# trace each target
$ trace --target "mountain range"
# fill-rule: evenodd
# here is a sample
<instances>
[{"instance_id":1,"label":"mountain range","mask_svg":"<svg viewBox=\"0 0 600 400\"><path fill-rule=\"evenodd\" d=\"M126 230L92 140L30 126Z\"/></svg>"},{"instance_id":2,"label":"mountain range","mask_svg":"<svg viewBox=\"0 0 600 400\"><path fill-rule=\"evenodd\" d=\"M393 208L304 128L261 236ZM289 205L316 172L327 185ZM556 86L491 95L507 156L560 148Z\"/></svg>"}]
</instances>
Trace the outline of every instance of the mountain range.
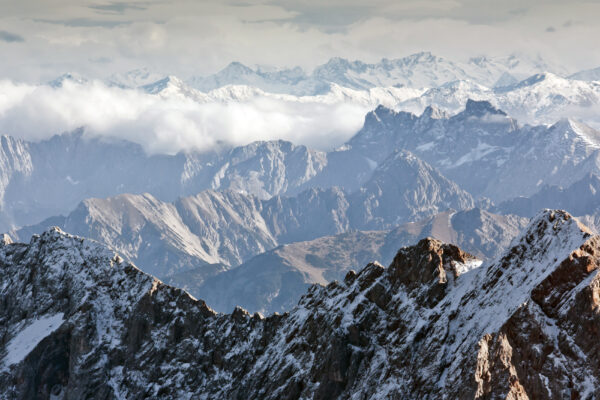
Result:
<instances>
[{"instance_id":1,"label":"mountain range","mask_svg":"<svg viewBox=\"0 0 600 400\"><path fill-rule=\"evenodd\" d=\"M591 333L598 329L598 294L600 239L566 212L548 210L538 214L502 254L484 263L455 246L429 238L399 250L387 269L376 262L325 286L313 285L289 313L264 317L237 309L231 314L216 314L205 303L146 274L96 242L52 229L24 244L12 243L4 237L0 247L0 328L2 335L0 385L6 398L142 398L330 398L357 396L368 398L548 398L593 398L600 377L596 361L599 345Z\"/></svg>"},{"instance_id":2,"label":"mountain range","mask_svg":"<svg viewBox=\"0 0 600 400\"><path fill-rule=\"evenodd\" d=\"M174 275L167 280L171 285L187 289L193 296L204 299L211 307L220 312L231 312L237 305L251 312L260 312L266 315L276 312L282 313L293 308L300 298L313 283L325 285L334 280L341 281L350 270L358 271L365 265L376 260L385 265L389 264L400 247L412 245L428 236L449 243L454 243L483 259L492 259L500 255L530 220L513 216L500 216L476 208L467 211L439 213L432 217L402 225L392 230L376 231L351 231L333 236L326 236L312 240L282 245L250 259L237 267L204 280L198 279L194 271Z\"/></svg>"},{"instance_id":3,"label":"mountain range","mask_svg":"<svg viewBox=\"0 0 600 400\"><path fill-rule=\"evenodd\" d=\"M0 280L0 399L130 398L249 399L361 398L478 399L595 399L600 380L598 340L600 293L600 140L600 83L597 70L570 72L531 56L477 57L459 63L426 52L372 63L334 58L309 73L300 68L278 69L231 64L216 74L184 80L142 69L96 81L70 72L44 85L44 93L75 91L88 86L161 104L227 108L233 104L311 105L303 111L344 104L365 121L352 137L324 150L283 140L256 141L237 146L219 138L206 150L186 148L175 154L147 153L141 144L105 137L85 127L37 142L0 135L0 233Z\"/></svg>"},{"instance_id":4,"label":"mountain range","mask_svg":"<svg viewBox=\"0 0 600 400\"><path fill-rule=\"evenodd\" d=\"M39 223L11 229L10 236L16 240L27 240L53 226L104 243L151 274L207 299L219 311L229 311L235 305L262 312L284 311L291 307L308 285L340 279L342 274L375 258L388 263L395 249L429 235L459 245L479 257L490 258L498 254L538 208L570 208L595 228L597 212L598 132L567 119L550 127L522 125L487 102L468 101L466 109L452 117L432 107L419 116L380 107L366 115L364 126L346 145L327 154L283 141L259 142L221 152L147 156L137 145L126 142L110 142L86 137L82 131L34 144L5 137L6 171L5 198L8 206L34 210L40 214L22 213L32 220L43 212L40 202L63 209ZM348 249L347 254L323 263L323 252L338 246ZM563 191L559 185L580 177L582 181ZM365 249L360 256L352 256L352 248ZM55 197L44 195L51 187ZM518 214L521 218L498 215ZM476 205L497 214L477 209ZM136 179L143 174L148 180ZM363 244L361 240L379 243Z\"/></svg>"},{"instance_id":5,"label":"mountain range","mask_svg":"<svg viewBox=\"0 0 600 400\"><path fill-rule=\"evenodd\" d=\"M392 205L372 196L382 184L379 180L391 183L387 191L399 188L398 196L406 191L396 173L413 165L433 178L416 182L417 175L404 176L407 185L453 182L455 194L465 190L475 199L486 197L497 203L520 196L532 196L545 184L566 186L590 173L598 174L599 132L573 120L562 120L551 126L523 126L488 102L470 100L463 111L451 116L430 106L420 115L395 111L381 106L366 115L363 128L343 146L330 152L324 152L282 141L257 142L234 148L225 147L206 152L183 152L173 155L147 155L138 144L86 135L82 130L38 142L30 142L8 136L1 137L0 163L3 167L0 172L0 228L5 231L39 222L45 218L68 213L86 198L149 193L161 201L172 202L179 197L194 195L204 190L231 190L266 200L278 195L292 197L311 188L327 189L338 186L367 208L359 229L382 229L382 223L376 220L384 215L397 215L401 219L386 221L389 225L400 223L402 218L420 217L440 206L457 208L456 202L464 202L466 197L426 199L421 192L413 197L404 197L412 211L404 215L386 212Z\"/></svg>"},{"instance_id":6,"label":"mountain range","mask_svg":"<svg viewBox=\"0 0 600 400\"><path fill-rule=\"evenodd\" d=\"M414 88L437 87L447 83L462 80L474 81L489 87L508 82L517 82L532 74L547 71L564 74L562 67L548 64L544 60L523 55L513 55L505 57L474 57L465 62L458 62L437 56L429 52L422 52L396 59L383 59L376 63L367 63L360 61L352 61L338 57L332 58L326 63L318 66L309 74L297 67L288 69L274 70L267 68L251 68L238 62L233 62L217 73L204 77L193 77L188 80L190 86L205 92L229 85L245 85L259 88L268 92L302 95L313 95L326 93L333 84L353 89L364 90L377 87L410 87Z\"/></svg>"},{"instance_id":7,"label":"mountain range","mask_svg":"<svg viewBox=\"0 0 600 400\"><path fill-rule=\"evenodd\" d=\"M600 102L600 83L596 80L581 80L570 77L562 77L545 70L528 76L523 79L495 87L484 84L479 80L466 78L431 83L431 85L415 86L396 85L359 87L343 80L329 84L326 91L320 93L301 96L290 94L278 94L253 86L237 84L217 87L207 92L199 91L175 77L168 77L141 88L148 93L168 98L175 97L187 98L201 103L218 102L247 102L264 98L295 103L350 103L373 108L380 104L398 110L420 113L428 106L434 106L450 113L456 113L465 106L468 99L488 101L522 121L531 124L551 124L562 118L579 118L594 126L600 123L596 115Z\"/></svg>"},{"instance_id":8,"label":"mountain range","mask_svg":"<svg viewBox=\"0 0 600 400\"><path fill-rule=\"evenodd\" d=\"M336 187L325 189L316 188L308 189L293 197L277 196L265 200L231 190L219 192L208 190L191 197L182 197L171 203L165 203L148 194L134 195L128 194L106 199L86 199L66 217L54 216L35 226L29 226L12 232L11 236L22 240L53 226L105 243L140 265L148 272L163 278L179 272L204 266L205 277L240 263L281 243L290 243L345 232L351 229L384 229L450 209L467 209L475 206L472 197L428 165L407 152L396 152L389 157L360 190L353 193L347 193Z\"/></svg>"}]
</instances>

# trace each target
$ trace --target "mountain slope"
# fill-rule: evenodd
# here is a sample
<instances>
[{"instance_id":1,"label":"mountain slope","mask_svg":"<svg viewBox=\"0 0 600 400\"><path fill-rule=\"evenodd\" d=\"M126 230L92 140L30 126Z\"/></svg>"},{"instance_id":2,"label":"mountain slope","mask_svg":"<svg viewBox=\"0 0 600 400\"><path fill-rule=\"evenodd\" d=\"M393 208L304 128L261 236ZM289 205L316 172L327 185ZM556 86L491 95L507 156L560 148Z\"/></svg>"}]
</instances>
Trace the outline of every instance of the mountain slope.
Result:
<instances>
[{"instance_id":1,"label":"mountain slope","mask_svg":"<svg viewBox=\"0 0 600 400\"><path fill-rule=\"evenodd\" d=\"M87 199L66 217L53 217L37 225L24 228L10 234L16 239L27 240L34 234L40 233L54 225L86 237L95 239L115 249L125 257L138 263L146 272L162 277L166 277L175 273L192 269L202 272L197 279L213 275L277 245L277 240L268 229L260 213L262 206L257 198L229 191L225 192L206 191L194 196L182 198L173 203L161 202L149 194L137 195L125 195L104 199Z\"/></svg>"},{"instance_id":2,"label":"mountain slope","mask_svg":"<svg viewBox=\"0 0 600 400\"><path fill-rule=\"evenodd\" d=\"M445 177L437 170L408 151L395 151L380 164L360 190L352 194L351 203L360 205L351 209L354 226L363 229L375 229L394 226L407 221L412 221L450 209L456 209L460 210L473 208L474 204L472 197L455 183Z\"/></svg>"},{"instance_id":3,"label":"mountain slope","mask_svg":"<svg viewBox=\"0 0 600 400\"><path fill-rule=\"evenodd\" d=\"M400 250L388 269L374 263L326 287L313 286L289 314L264 318L237 309L230 315L217 314L184 292L165 285L124 262L97 244L53 230L33 239L29 245L3 243L0 249L1 296L0 313L2 332L0 387L6 398L26 398L35 395L42 398L173 397L228 398L337 398L341 397L388 398L593 398L600 376L597 366L598 343L589 333L598 329L599 240L565 212L547 211L537 216L503 256L484 265L454 246L430 239Z\"/></svg>"},{"instance_id":4,"label":"mountain slope","mask_svg":"<svg viewBox=\"0 0 600 400\"><path fill-rule=\"evenodd\" d=\"M252 312L257 311L264 313L289 311L311 284L325 284L334 280L341 280L350 269L358 270L371 261L377 260L385 265L390 263L399 247L412 245L427 236L457 245L482 258L493 259L509 246L511 240L526 226L528 219L511 216L495 215L479 209L457 212L448 211L423 220L409 223L389 231L353 231L333 236L326 236L309 241L299 242L283 245L254 257L235 268L205 280L198 280L194 271L174 275L169 279L169 283L186 289L193 295L205 300L219 312L229 312L239 305Z\"/></svg>"},{"instance_id":5,"label":"mountain slope","mask_svg":"<svg viewBox=\"0 0 600 400\"><path fill-rule=\"evenodd\" d=\"M217 192L212 190L203 191L194 196L182 197L170 203L161 201L149 194L126 194L106 199L87 199L65 217L52 217L36 225L12 231L11 236L24 240L55 225L76 234L95 239L108 245L139 265L147 272L163 278L190 270L195 270L198 284L207 277L244 261L280 244L313 239L318 237L345 232L351 229L386 229L416 218L427 217L450 208L458 210L472 208L474 203L471 197L428 165L408 153L397 153L375 170L373 178L358 192L350 195L338 188L306 190L293 197L279 196L266 200L247 194L242 190ZM245 154L241 149L242 154L229 156L242 172L259 168L264 171L281 170L280 168L265 168L244 164ZM270 180L272 189L287 182L294 182L294 172L292 168L280 167L288 171L288 181ZM240 178L244 185L251 186L252 180ZM228 183L220 183L232 187L237 181L230 178ZM252 155L258 153L250 146ZM233 177L233 173L222 176Z\"/></svg>"}]
</instances>

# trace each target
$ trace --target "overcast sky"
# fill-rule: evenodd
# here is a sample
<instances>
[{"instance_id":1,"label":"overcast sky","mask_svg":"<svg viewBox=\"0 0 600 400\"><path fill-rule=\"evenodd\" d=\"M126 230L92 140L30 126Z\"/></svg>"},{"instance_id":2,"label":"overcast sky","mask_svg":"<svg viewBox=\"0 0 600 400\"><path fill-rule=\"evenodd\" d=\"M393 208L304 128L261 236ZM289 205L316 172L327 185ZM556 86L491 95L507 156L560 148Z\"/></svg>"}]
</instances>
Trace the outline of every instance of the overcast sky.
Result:
<instances>
[{"instance_id":1,"label":"overcast sky","mask_svg":"<svg viewBox=\"0 0 600 400\"><path fill-rule=\"evenodd\" d=\"M301 66L309 69L333 56L375 61L383 57L394 58L425 50L457 60L477 55L506 55L513 52L539 54L552 63L561 63L570 70L600 66L600 54L597 50L597 41L600 36L600 1L528 0L320 0L182 0L174 1L152 0L145 1L33 0L0 0L0 77L31 81L48 79L67 71L100 77L107 74L142 67L186 77L214 72L235 60L251 65Z\"/></svg>"}]
</instances>

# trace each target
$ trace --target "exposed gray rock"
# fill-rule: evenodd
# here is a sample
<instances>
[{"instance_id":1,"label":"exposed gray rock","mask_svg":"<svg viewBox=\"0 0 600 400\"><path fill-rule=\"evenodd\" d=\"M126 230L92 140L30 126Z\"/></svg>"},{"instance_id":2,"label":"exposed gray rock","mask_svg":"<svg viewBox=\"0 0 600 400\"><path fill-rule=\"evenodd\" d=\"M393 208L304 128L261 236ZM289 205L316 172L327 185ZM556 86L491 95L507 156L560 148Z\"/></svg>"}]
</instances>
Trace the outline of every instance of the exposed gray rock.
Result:
<instances>
[{"instance_id":1,"label":"exposed gray rock","mask_svg":"<svg viewBox=\"0 0 600 400\"><path fill-rule=\"evenodd\" d=\"M172 201L181 196L188 196L207 189L222 190L229 189L258 196L264 199L304 185L327 165L327 154L283 141L258 142L228 150L218 150L206 153L181 153L174 155L146 155L139 145L124 141L109 141L86 136L82 130L38 142L29 142L3 136L0 155L0 229L6 231L14 227L36 223L52 215L63 214L70 211L86 198L113 196L124 193L136 194L149 193L163 201Z\"/></svg>"},{"instance_id":2,"label":"exposed gray rock","mask_svg":"<svg viewBox=\"0 0 600 400\"><path fill-rule=\"evenodd\" d=\"M474 208L474 202L471 196L457 185L445 177L437 170L407 151L395 151L382 162L374 172L372 176L359 191L352 194L351 201L354 207L350 210L354 227L362 229L377 229L396 226L403 222L412 221L450 209L456 209L460 210Z\"/></svg>"}]
</instances>

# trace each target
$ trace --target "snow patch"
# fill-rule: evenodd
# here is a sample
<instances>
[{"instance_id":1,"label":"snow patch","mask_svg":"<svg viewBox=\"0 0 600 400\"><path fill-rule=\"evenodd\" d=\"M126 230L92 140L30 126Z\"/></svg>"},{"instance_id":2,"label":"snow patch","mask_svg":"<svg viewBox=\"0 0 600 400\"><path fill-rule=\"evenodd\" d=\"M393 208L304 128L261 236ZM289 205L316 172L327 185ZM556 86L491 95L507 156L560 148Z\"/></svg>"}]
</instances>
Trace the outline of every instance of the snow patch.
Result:
<instances>
[{"instance_id":1,"label":"snow patch","mask_svg":"<svg viewBox=\"0 0 600 400\"><path fill-rule=\"evenodd\" d=\"M4 365L7 366L19 363L46 337L56 330L63 322L64 313L60 313L54 315L41 317L35 320L29 325L23 329L11 340L7 346L7 354L4 360Z\"/></svg>"}]
</instances>

